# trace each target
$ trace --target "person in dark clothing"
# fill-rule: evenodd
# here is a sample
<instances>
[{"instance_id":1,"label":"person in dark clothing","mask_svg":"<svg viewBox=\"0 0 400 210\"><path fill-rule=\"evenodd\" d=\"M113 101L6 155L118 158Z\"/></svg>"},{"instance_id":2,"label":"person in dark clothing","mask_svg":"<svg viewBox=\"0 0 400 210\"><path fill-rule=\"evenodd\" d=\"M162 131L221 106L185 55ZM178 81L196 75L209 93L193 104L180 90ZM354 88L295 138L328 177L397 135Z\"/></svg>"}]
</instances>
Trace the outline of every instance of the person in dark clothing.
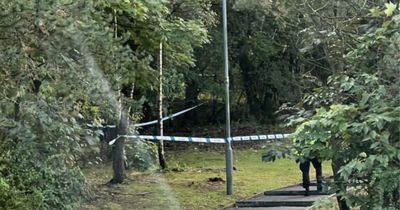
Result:
<instances>
[{"instance_id":1,"label":"person in dark clothing","mask_svg":"<svg viewBox=\"0 0 400 210\"><path fill-rule=\"evenodd\" d=\"M309 174L310 162L311 162L314 168L315 168L317 181L317 189L318 191L322 191L322 165L320 161L316 158L311 158L313 159L308 159L301 161L300 162L300 169L302 172L302 185L304 189L305 187L305 196L309 196L310 178Z\"/></svg>"}]
</instances>

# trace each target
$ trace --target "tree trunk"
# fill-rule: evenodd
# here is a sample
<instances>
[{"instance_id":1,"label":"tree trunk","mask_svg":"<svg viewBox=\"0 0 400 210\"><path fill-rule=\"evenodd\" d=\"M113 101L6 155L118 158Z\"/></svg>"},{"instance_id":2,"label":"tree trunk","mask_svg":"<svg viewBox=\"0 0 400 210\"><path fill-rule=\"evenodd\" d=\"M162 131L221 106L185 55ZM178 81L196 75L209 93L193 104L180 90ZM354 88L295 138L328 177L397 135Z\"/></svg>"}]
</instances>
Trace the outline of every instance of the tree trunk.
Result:
<instances>
[{"instance_id":1,"label":"tree trunk","mask_svg":"<svg viewBox=\"0 0 400 210\"><path fill-rule=\"evenodd\" d=\"M159 123L158 121L159 129L159 134L162 138L163 134L163 120L162 122L163 114L163 69L162 58L163 46L162 42L160 42L159 55L159 79L160 83L159 90ZM161 169L163 170L167 168L164 150L164 143L163 139L160 139L159 143L157 144L158 148L158 152L159 162Z\"/></svg>"},{"instance_id":2,"label":"tree trunk","mask_svg":"<svg viewBox=\"0 0 400 210\"><path fill-rule=\"evenodd\" d=\"M334 177L334 182L335 184L338 188L338 192L335 193L337 193L346 191L346 185L342 179L341 179L339 174L338 171L339 171L341 167L345 165L345 160L341 157L338 155L333 155L332 162L332 169ZM340 210L349 210L349 208L345 200L340 196L336 196L339 207ZM335 138L332 142L332 147L333 151L341 151L341 140Z\"/></svg>"},{"instance_id":3,"label":"tree trunk","mask_svg":"<svg viewBox=\"0 0 400 210\"><path fill-rule=\"evenodd\" d=\"M242 77L246 96L247 104L250 110L248 111L254 116L264 118L266 117L271 118L273 115L272 107L273 95L273 91L271 87L271 90L265 89L273 86L272 85L268 85L262 90L257 86L257 82L259 79L257 74L257 70L249 56L249 48L248 44L243 40L239 47L240 47L238 58L239 66L241 70Z\"/></svg>"},{"instance_id":4,"label":"tree trunk","mask_svg":"<svg viewBox=\"0 0 400 210\"><path fill-rule=\"evenodd\" d=\"M240 67L243 80L244 88L246 96L246 101L249 108L249 112L254 115L258 115L260 109L259 104L258 102L257 104L257 97L252 85L252 81L254 80L253 75L254 66L252 64L249 58L248 57L248 47L247 45L243 40L239 47L239 53L238 57L239 67Z\"/></svg>"},{"instance_id":5,"label":"tree trunk","mask_svg":"<svg viewBox=\"0 0 400 210\"><path fill-rule=\"evenodd\" d=\"M125 137L121 137L114 143L112 151L113 163L113 177L110 181L110 183L115 184L122 183L124 180L125 172L124 157ZM119 97L119 117L120 115L119 123L117 127L117 131L118 135L126 135L128 131L128 124L127 126L128 120L127 115L124 109L123 108L124 106L122 102L122 88L118 91ZM117 21L116 10L113 10L114 20L114 38L118 39L118 32Z\"/></svg>"},{"instance_id":6,"label":"tree trunk","mask_svg":"<svg viewBox=\"0 0 400 210\"><path fill-rule=\"evenodd\" d=\"M213 123L213 124L217 122L217 98L218 100L217 96L212 95L214 96L210 97L212 98L212 104L211 113L209 117L208 116L208 121L209 123Z\"/></svg>"},{"instance_id":7,"label":"tree trunk","mask_svg":"<svg viewBox=\"0 0 400 210\"><path fill-rule=\"evenodd\" d=\"M157 147L158 145L158 153L160 168L163 170L165 170L167 167L165 156L164 147L163 142L159 141L161 142L158 142Z\"/></svg>"},{"instance_id":8,"label":"tree trunk","mask_svg":"<svg viewBox=\"0 0 400 210\"><path fill-rule=\"evenodd\" d=\"M197 99L199 94L199 90L198 86L195 81L191 80L189 80L188 82L187 80L187 85L185 91L185 107L186 109L191 107L198 103ZM196 110L192 110L184 115L184 119L185 125L192 124L197 124L197 112Z\"/></svg>"},{"instance_id":9,"label":"tree trunk","mask_svg":"<svg viewBox=\"0 0 400 210\"><path fill-rule=\"evenodd\" d=\"M335 183L338 187L340 191L344 191L346 190L346 186L343 182L338 173L338 170L339 172L341 166L343 166L343 161L337 160L339 159L336 159L332 160L332 168L334 176L334 181ZM340 210L349 210L349 208L347 205L346 201L340 196L336 196L339 207Z\"/></svg>"},{"instance_id":10,"label":"tree trunk","mask_svg":"<svg viewBox=\"0 0 400 210\"><path fill-rule=\"evenodd\" d=\"M108 143L112 140L116 138L117 138L117 128L105 127L102 130L104 135L102 136L100 136L100 158L101 158L103 162L107 162L111 160L112 156L112 149L109 145Z\"/></svg>"},{"instance_id":11,"label":"tree trunk","mask_svg":"<svg viewBox=\"0 0 400 210\"><path fill-rule=\"evenodd\" d=\"M125 154L124 150L125 144L125 137L121 137L115 142L115 144L113 148L113 177L110 182L110 183L115 184L121 183L124 181L125 175ZM121 117L118 127L118 133L120 136L122 135L126 135L128 131L128 120L127 115L124 110L122 110Z\"/></svg>"}]
</instances>

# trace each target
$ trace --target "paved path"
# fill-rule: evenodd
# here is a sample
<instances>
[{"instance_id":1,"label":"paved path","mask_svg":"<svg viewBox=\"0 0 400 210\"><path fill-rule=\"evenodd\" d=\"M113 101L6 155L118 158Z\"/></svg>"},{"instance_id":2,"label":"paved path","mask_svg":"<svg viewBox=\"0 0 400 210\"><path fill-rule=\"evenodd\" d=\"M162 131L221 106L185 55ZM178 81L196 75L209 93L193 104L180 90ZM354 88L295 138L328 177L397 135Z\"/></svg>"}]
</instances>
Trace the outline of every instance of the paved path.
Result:
<instances>
[{"instance_id":1,"label":"paved path","mask_svg":"<svg viewBox=\"0 0 400 210\"><path fill-rule=\"evenodd\" d=\"M304 189L299 185L290 186L270 191L265 192L248 199L237 201L233 206L223 209L226 210L303 210L307 209L312 206L313 202L323 198L329 196L329 194L318 192L314 183L310 188L310 196L304 196Z\"/></svg>"}]
</instances>

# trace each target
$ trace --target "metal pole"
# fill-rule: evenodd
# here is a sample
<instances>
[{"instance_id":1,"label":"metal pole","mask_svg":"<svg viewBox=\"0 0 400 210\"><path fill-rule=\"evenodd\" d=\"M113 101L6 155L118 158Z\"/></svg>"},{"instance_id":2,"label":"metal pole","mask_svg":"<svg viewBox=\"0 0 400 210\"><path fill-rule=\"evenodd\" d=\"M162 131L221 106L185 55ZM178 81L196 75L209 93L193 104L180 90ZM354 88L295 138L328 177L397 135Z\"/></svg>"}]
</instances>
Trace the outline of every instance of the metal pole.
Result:
<instances>
[{"instance_id":1,"label":"metal pole","mask_svg":"<svg viewBox=\"0 0 400 210\"><path fill-rule=\"evenodd\" d=\"M226 127L225 129L227 142L226 145L226 165L227 195L233 195L233 155L231 143L230 112L229 88L229 76L228 49L227 26L227 4L226 0L222 0L223 18L223 25L224 47L224 65L225 81L224 79L225 87L225 100L226 122Z\"/></svg>"}]
</instances>

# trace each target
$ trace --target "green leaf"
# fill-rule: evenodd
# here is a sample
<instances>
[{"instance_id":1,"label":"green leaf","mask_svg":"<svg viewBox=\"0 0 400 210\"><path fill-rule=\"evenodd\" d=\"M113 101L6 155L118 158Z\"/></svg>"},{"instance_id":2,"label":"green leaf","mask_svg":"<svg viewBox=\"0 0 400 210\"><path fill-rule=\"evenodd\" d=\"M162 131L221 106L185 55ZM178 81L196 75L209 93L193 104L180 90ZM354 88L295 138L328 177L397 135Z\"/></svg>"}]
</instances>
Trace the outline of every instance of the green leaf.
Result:
<instances>
[{"instance_id":1,"label":"green leaf","mask_svg":"<svg viewBox=\"0 0 400 210\"><path fill-rule=\"evenodd\" d=\"M386 10L385 8L384 12L388 18L389 17L392 16L394 11L395 11L396 7L396 5L391 2L389 3L385 3Z\"/></svg>"},{"instance_id":2,"label":"green leaf","mask_svg":"<svg viewBox=\"0 0 400 210\"><path fill-rule=\"evenodd\" d=\"M374 17L379 17L381 12L378 8L375 7L375 8L370 9L369 11L371 16Z\"/></svg>"}]
</instances>

